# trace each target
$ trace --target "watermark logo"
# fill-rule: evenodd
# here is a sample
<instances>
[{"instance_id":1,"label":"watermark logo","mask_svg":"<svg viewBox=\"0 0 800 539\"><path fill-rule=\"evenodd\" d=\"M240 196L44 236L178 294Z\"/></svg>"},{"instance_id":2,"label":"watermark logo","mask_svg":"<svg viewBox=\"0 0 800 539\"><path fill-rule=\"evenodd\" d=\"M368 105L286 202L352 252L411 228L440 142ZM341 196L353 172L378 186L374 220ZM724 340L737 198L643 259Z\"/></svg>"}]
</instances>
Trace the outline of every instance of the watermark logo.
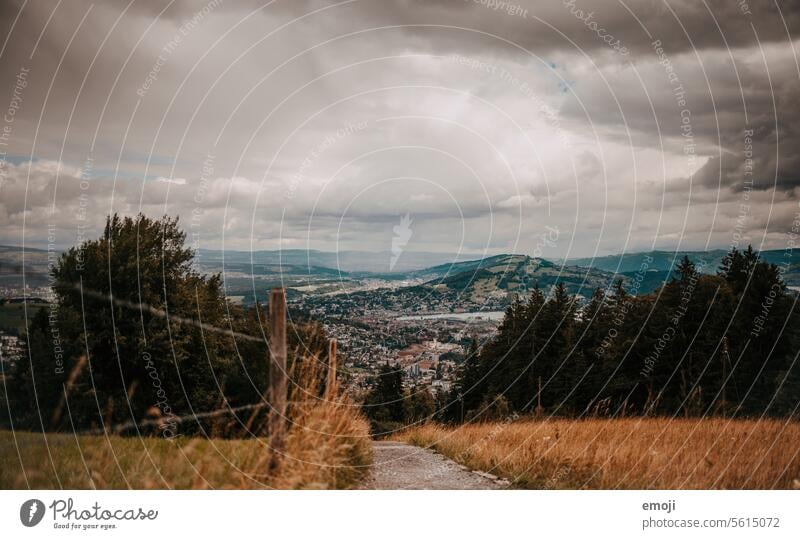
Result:
<instances>
[{"instance_id":1,"label":"watermark logo","mask_svg":"<svg viewBox=\"0 0 800 539\"><path fill-rule=\"evenodd\" d=\"M20 519L23 525L27 527L33 527L40 523L44 516L45 512L45 505L41 500L35 499L30 499L23 503L20 508Z\"/></svg>"},{"instance_id":2,"label":"watermark logo","mask_svg":"<svg viewBox=\"0 0 800 539\"><path fill-rule=\"evenodd\" d=\"M400 224L393 227L393 231L394 235L392 239L391 250L391 255L389 269L391 271L393 270L403 251L403 249L408 243L412 235L411 225L413 221L412 220L409 213L406 213L405 216L401 217Z\"/></svg>"},{"instance_id":3,"label":"watermark logo","mask_svg":"<svg viewBox=\"0 0 800 539\"><path fill-rule=\"evenodd\" d=\"M159 514L158 510L139 507L123 508L106 508L96 501L90 506L77 506L72 498L65 499L55 499L47 506L41 499L29 499L20 506L20 521L26 527L35 527L43 520L48 509L52 512L53 529L60 530L109 530L118 528L122 522L139 521L153 521L157 519Z\"/></svg>"}]
</instances>

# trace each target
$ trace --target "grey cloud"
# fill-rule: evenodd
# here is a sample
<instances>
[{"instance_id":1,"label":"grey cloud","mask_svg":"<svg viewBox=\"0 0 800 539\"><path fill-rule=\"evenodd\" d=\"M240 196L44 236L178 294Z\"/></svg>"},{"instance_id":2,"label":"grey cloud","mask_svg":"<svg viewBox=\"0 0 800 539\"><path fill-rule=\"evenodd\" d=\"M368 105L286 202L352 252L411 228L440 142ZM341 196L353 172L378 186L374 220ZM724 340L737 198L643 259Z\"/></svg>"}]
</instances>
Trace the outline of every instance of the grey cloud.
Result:
<instances>
[{"instance_id":1,"label":"grey cloud","mask_svg":"<svg viewBox=\"0 0 800 539\"><path fill-rule=\"evenodd\" d=\"M528 15L511 15L468 1L358 1L335 6L331 2L281 0L260 11L263 2L223 1L168 53L151 86L138 95L164 48L205 2L135 1L88 68L127 1L95 3L67 52L66 46L91 4L87 0L61 3L31 59L32 50L55 4L42 0L28 0L0 61L0 108L12 98L17 71L25 65L31 72L7 152L18 160L33 157L33 166L8 164L0 186L2 242L43 241L49 222L56 222L73 239L80 202L79 170L92 158L91 217L99 219L110 210L176 215L209 246L267 247L311 241L314 247L331 248L338 242L382 248L396 218L408 211L416 217L415 250L449 249L466 228L468 245L510 249L520 229L524 251L544 224L558 224L564 238L558 248L580 254L615 247L631 232L630 246L726 244L742 193L744 129L753 129L754 187L748 233L780 243L776 222L763 219L771 210L783 226L794 202L800 167L800 95L794 52L774 2L749 2L751 14L742 13L736 1L642 1L626 3L650 33L651 38L620 1L577 0L573 3L632 51L626 57L615 52L560 1L519 3ZM659 39L686 90L698 170L689 178L680 111L666 72L655 56L652 40ZM779 3L789 31L796 39L800 25L799 2ZM0 4L1 27L8 30L22 2ZM381 181L395 177L424 177L428 183L406 181L380 186ZM336 131L356 121L367 127L339 138ZM213 172L204 171L204 161L212 154ZM285 23L285 29L254 45ZM414 145L431 149L397 150ZM170 5L157 22L152 18Z\"/></svg>"},{"instance_id":2,"label":"grey cloud","mask_svg":"<svg viewBox=\"0 0 800 539\"><path fill-rule=\"evenodd\" d=\"M800 28L800 3L794 0L777 4L770 2L749 2L747 12L735 1L711 0L700 2L693 0L643 0L625 3L605 0L557 0L546 2L519 0L507 3L522 8L511 12L487 7L485 2L466 0L393 0L385 2L365 1L341 4L325 13L345 28L351 25L405 25L404 31L416 38L415 45L426 43L458 50L479 50L486 47L497 47L511 53L512 47L504 39L525 49L540 53L561 49L585 51L590 54L605 51L609 46L578 16L589 17L588 22L595 22L630 50L647 54L652 54L651 40L658 39L668 43L672 54L686 50L754 46L759 39L762 43L788 40L781 16L785 19L790 35L797 35ZM339 3L332 0L302 0L275 5L296 16ZM453 29L433 28L425 25L449 26ZM485 38L470 30L491 34ZM759 37L752 32L751 21Z\"/></svg>"}]
</instances>

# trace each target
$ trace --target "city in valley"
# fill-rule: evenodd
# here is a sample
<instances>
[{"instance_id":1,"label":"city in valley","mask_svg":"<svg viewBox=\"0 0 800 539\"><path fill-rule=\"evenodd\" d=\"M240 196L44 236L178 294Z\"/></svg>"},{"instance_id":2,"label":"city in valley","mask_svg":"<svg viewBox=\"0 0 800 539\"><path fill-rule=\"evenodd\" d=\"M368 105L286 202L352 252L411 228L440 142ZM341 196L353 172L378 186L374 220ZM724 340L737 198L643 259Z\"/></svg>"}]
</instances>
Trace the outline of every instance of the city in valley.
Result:
<instances>
[{"instance_id":1,"label":"city in valley","mask_svg":"<svg viewBox=\"0 0 800 539\"><path fill-rule=\"evenodd\" d=\"M349 251L337 253L308 250L237 252L200 250L195 253L195 268L203 274L220 274L228 301L248 307L265 301L270 287L286 287L289 312L297 321L313 320L322 323L328 336L338 340L341 382L347 391L359 396L374 387L379 369L386 365L404 371L403 385L429 388L433 395L449 393L470 346L485 344L497 330L507 307L517 298L524 300L535 287L548 295L559 282L583 305L597 288L607 289L620 279L631 294L648 294L671 279L676 262L685 254L711 274L723 258L725 251L632 253L588 259L554 260L515 254L484 256L403 252L397 265L389 271L390 254ZM11 364L25 354L24 329L38 308L48 306L54 297L48 285L48 250L26 249L23 266L21 248L0 247L4 262L0 294L0 357ZM800 289L800 255L787 260L784 251L764 251L761 255L765 260L779 263L790 293Z\"/></svg>"}]
</instances>

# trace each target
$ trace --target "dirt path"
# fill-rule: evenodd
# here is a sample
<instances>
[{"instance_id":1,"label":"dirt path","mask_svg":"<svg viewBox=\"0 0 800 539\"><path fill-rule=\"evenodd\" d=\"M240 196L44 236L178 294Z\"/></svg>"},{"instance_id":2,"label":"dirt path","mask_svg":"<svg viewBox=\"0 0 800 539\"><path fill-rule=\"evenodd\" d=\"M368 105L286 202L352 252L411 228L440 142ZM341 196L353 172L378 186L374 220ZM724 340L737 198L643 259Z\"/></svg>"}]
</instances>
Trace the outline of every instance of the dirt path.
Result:
<instances>
[{"instance_id":1,"label":"dirt path","mask_svg":"<svg viewBox=\"0 0 800 539\"><path fill-rule=\"evenodd\" d=\"M421 448L400 442L373 442L374 454L374 463L371 477L363 484L362 489L390 490L433 489L471 490L499 489L508 486L507 482L479 472L472 472L460 465L431 450Z\"/></svg>"}]
</instances>

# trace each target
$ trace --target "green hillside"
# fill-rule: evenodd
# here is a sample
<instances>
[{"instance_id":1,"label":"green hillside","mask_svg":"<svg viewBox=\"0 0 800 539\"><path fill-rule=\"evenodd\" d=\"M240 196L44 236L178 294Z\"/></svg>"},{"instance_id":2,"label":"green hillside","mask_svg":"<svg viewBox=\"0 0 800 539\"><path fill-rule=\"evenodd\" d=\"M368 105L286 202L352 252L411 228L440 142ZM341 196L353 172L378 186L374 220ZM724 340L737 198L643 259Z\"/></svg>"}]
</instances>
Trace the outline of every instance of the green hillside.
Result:
<instances>
[{"instance_id":1,"label":"green hillside","mask_svg":"<svg viewBox=\"0 0 800 539\"><path fill-rule=\"evenodd\" d=\"M426 284L441 290L453 290L469 296L474 300L479 300L483 297L505 295L516 292L525 293L537 286L546 291L561 281L571 293L587 296L596 288L609 286L613 279L613 273L575 266L560 266L547 260L521 255L501 255L481 260L452 265L450 274L427 282Z\"/></svg>"}]
</instances>

